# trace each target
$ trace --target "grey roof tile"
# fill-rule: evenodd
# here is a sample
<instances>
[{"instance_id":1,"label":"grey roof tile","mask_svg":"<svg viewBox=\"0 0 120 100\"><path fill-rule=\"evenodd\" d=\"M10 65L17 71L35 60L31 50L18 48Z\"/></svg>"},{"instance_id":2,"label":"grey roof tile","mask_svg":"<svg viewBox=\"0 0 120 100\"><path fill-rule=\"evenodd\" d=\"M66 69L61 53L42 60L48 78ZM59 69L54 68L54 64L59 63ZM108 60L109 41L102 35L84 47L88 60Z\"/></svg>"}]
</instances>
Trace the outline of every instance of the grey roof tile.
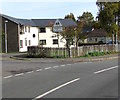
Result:
<instances>
[{"instance_id":1,"label":"grey roof tile","mask_svg":"<svg viewBox=\"0 0 120 100\"><path fill-rule=\"evenodd\" d=\"M54 24L57 19L23 19L15 18L2 14L0 14L2 16L7 19L12 21L18 24L26 25L30 26L43 27L49 26ZM64 27L72 26L76 26L77 25L73 20L69 19L59 19L61 23Z\"/></svg>"}]
</instances>

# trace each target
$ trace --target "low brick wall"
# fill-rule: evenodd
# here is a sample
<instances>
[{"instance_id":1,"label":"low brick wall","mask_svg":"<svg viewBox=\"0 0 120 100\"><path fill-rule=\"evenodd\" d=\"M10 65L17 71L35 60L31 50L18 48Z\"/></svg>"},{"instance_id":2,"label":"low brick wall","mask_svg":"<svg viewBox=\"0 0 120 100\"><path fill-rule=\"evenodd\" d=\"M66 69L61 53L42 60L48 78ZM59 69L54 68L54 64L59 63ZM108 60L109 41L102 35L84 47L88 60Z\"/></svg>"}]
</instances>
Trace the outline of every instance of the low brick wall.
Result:
<instances>
[{"instance_id":1,"label":"low brick wall","mask_svg":"<svg viewBox=\"0 0 120 100\"><path fill-rule=\"evenodd\" d=\"M120 51L119 49L120 45L93 45L89 46L82 46L77 48L77 51L76 48L72 48L70 49L70 53L71 57L81 56L86 54L90 52L116 52ZM32 47L28 47L28 55L31 56L48 57L68 57L68 53L66 48L49 48L45 47L31 46Z\"/></svg>"}]
</instances>

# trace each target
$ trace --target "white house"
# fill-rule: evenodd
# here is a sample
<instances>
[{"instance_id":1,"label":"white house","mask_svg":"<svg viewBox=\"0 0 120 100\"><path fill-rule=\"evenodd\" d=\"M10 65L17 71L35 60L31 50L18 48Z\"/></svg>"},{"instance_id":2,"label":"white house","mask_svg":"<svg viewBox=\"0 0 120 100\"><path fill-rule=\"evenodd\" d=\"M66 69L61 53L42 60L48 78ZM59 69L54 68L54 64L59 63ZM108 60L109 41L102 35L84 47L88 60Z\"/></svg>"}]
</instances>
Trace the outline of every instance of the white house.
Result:
<instances>
[{"instance_id":1,"label":"white house","mask_svg":"<svg viewBox=\"0 0 120 100\"><path fill-rule=\"evenodd\" d=\"M15 44L14 48L17 48L13 50L15 51L13 52L26 52L28 46L35 46L52 47L65 47L66 42L58 33L61 26L61 30L63 27L75 26L77 25L73 20L69 19L21 19L15 18L8 16L2 14L2 19L7 20L8 20L7 26L8 30L7 31L9 43L8 42L8 47L10 48L10 52L12 52L13 48L11 48L11 45L14 44ZM55 29L56 25L57 26L59 26L58 29L57 33L55 30L53 32L53 28ZM5 25L4 21L2 22L3 26ZM12 23L12 25L11 26L8 24ZM15 38L15 41L12 39ZM15 28L16 26L16 30ZM12 38L11 36L12 34ZM11 27L13 28L10 28Z\"/></svg>"},{"instance_id":2,"label":"white house","mask_svg":"<svg viewBox=\"0 0 120 100\"><path fill-rule=\"evenodd\" d=\"M87 43L106 43L110 40L109 39L107 35L107 32L103 29L95 29L93 30L87 34Z\"/></svg>"}]
</instances>

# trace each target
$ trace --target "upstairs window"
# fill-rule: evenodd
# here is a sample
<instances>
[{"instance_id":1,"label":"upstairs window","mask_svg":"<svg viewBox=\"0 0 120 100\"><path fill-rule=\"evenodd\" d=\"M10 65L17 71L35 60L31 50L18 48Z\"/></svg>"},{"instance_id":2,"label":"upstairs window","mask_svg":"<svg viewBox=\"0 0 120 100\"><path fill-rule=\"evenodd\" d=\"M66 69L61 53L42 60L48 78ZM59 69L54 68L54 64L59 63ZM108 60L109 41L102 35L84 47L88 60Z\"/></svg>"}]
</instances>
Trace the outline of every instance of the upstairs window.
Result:
<instances>
[{"instance_id":1,"label":"upstairs window","mask_svg":"<svg viewBox=\"0 0 120 100\"><path fill-rule=\"evenodd\" d=\"M27 26L25 26L25 32L27 32Z\"/></svg>"},{"instance_id":2,"label":"upstairs window","mask_svg":"<svg viewBox=\"0 0 120 100\"><path fill-rule=\"evenodd\" d=\"M28 27L28 31L30 34L30 27Z\"/></svg>"},{"instance_id":3,"label":"upstairs window","mask_svg":"<svg viewBox=\"0 0 120 100\"><path fill-rule=\"evenodd\" d=\"M46 28L39 28L39 33L46 33Z\"/></svg>"},{"instance_id":4,"label":"upstairs window","mask_svg":"<svg viewBox=\"0 0 120 100\"><path fill-rule=\"evenodd\" d=\"M57 22L56 21L56 25L59 25L61 23Z\"/></svg>"},{"instance_id":5,"label":"upstairs window","mask_svg":"<svg viewBox=\"0 0 120 100\"><path fill-rule=\"evenodd\" d=\"M58 39L53 39L53 44L58 44Z\"/></svg>"},{"instance_id":6,"label":"upstairs window","mask_svg":"<svg viewBox=\"0 0 120 100\"><path fill-rule=\"evenodd\" d=\"M24 26L21 26L20 24L20 34L24 34Z\"/></svg>"}]
</instances>

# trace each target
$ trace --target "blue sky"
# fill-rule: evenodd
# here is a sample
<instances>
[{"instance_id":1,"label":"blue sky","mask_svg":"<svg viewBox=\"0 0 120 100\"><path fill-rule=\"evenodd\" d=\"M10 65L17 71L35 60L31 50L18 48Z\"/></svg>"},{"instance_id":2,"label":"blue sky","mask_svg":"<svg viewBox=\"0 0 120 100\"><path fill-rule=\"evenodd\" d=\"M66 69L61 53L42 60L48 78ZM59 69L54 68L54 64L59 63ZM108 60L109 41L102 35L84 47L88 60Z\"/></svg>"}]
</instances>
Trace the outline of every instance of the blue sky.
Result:
<instances>
[{"instance_id":1,"label":"blue sky","mask_svg":"<svg viewBox=\"0 0 120 100\"><path fill-rule=\"evenodd\" d=\"M77 15L78 16L82 15L82 13L87 11L91 12L94 16L95 17L96 17L98 10L96 4L96 2L94 1L92 2L2 2L1 5L2 6L0 12L7 15L19 18L25 18L29 19L34 18L40 18L44 19L49 18L64 18L64 16L70 13L73 13L77 19Z\"/></svg>"}]
</instances>

